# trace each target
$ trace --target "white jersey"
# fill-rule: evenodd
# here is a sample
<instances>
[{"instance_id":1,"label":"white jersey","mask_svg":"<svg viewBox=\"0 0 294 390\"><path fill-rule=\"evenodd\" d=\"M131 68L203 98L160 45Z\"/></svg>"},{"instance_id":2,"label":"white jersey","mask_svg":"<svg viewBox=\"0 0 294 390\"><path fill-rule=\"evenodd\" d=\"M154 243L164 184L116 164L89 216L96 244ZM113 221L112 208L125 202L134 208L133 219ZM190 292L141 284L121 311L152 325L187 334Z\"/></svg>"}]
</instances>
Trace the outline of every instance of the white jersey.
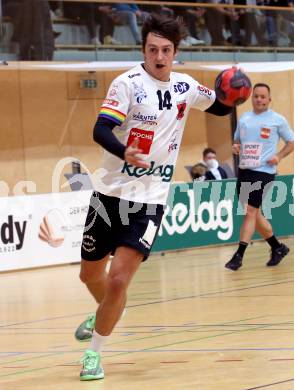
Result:
<instances>
[{"instance_id":1,"label":"white jersey","mask_svg":"<svg viewBox=\"0 0 294 390\"><path fill-rule=\"evenodd\" d=\"M149 169L136 167L104 150L101 175L95 189L104 194L131 201L152 204L166 204L168 193L178 154L184 127L188 115L189 107L194 106L202 111L210 107L215 100L215 92L201 85L189 75L172 72L168 82L163 82L153 78L145 71L141 64L119 76L111 84L107 96L102 105L99 116L110 119L118 125L112 130L123 145L130 145L136 137L139 141L139 147L142 151L142 158L151 164ZM194 136L197 137L196 127Z\"/></svg>"}]
</instances>

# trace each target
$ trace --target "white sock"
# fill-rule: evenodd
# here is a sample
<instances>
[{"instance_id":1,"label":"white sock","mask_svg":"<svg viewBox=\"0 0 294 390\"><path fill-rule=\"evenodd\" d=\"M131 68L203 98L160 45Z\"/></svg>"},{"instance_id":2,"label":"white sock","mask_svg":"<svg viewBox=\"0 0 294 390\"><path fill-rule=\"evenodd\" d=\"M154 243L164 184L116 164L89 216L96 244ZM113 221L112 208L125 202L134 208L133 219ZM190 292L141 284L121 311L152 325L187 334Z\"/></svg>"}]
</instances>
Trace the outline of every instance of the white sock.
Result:
<instances>
[{"instance_id":1,"label":"white sock","mask_svg":"<svg viewBox=\"0 0 294 390\"><path fill-rule=\"evenodd\" d=\"M100 353L103 345L104 345L106 341L109 336L103 336L97 333L96 330L93 330L93 333L90 345L88 349Z\"/></svg>"}]
</instances>

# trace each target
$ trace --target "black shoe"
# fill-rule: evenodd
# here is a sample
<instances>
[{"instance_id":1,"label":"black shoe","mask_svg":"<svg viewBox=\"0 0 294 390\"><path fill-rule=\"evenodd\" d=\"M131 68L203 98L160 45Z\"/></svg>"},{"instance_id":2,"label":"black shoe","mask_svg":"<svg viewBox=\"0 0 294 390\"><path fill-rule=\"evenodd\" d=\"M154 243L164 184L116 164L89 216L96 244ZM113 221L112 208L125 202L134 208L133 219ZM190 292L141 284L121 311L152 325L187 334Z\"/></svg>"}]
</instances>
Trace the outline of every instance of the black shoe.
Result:
<instances>
[{"instance_id":1,"label":"black shoe","mask_svg":"<svg viewBox=\"0 0 294 390\"><path fill-rule=\"evenodd\" d=\"M242 265L242 258L240 254L239 253L235 253L231 259L230 261L225 264L225 267L234 271L238 270Z\"/></svg>"},{"instance_id":2,"label":"black shoe","mask_svg":"<svg viewBox=\"0 0 294 390\"><path fill-rule=\"evenodd\" d=\"M266 265L269 266L274 266L278 265L283 258L287 255L290 250L285 244L281 244L280 248L272 249L271 257L269 261L268 261Z\"/></svg>"}]
</instances>

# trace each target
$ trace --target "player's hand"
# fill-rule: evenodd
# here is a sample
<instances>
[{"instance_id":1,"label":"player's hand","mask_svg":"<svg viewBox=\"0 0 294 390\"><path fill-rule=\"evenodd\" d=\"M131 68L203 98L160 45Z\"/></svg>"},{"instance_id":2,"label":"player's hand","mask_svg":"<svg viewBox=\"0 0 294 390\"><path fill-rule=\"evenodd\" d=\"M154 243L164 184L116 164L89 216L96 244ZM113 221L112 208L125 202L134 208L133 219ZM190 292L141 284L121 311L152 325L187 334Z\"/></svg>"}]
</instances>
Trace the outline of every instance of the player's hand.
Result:
<instances>
[{"instance_id":1,"label":"player's hand","mask_svg":"<svg viewBox=\"0 0 294 390\"><path fill-rule=\"evenodd\" d=\"M142 150L138 148L139 142L138 138L135 138L131 145L128 146L125 151L124 157L127 162L137 167L144 168L148 169L150 166L150 164L139 157L138 154L142 153Z\"/></svg>"},{"instance_id":2,"label":"player's hand","mask_svg":"<svg viewBox=\"0 0 294 390\"><path fill-rule=\"evenodd\" d=\"M278 164L280 161L280 157L276 154L274 155L266 162L270 165L278 165Z\"/></svg>"},{"instance_id":3,"label":"player's hand","mask_svg":"<svg viewBox=\"0 0 294 390\"><path fill-rule=\"evenodd\" d=\"M240 154L240 144L236 143L235 142L232 146L232 150L233 154L238 155Z\"/></svg>"}]
</instances>

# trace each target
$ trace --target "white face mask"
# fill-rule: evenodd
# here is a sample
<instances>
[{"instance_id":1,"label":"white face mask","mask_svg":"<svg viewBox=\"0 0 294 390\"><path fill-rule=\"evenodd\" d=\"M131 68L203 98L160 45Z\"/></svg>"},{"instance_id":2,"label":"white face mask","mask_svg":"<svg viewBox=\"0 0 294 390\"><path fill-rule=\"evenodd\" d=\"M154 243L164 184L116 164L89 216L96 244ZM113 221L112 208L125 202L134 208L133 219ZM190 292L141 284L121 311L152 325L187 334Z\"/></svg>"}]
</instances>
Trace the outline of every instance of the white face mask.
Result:
<instances>
[{"instance_id":1,"label":"white face mask","mask_svg":"<svg viewBox=\"0 0 294 390\"><path fill-rule=\"evenodd\" d=\"M214 169L218 168L219 165L217 160L215 159L208 159L206 162L207 167L210 169Z\"/></svg>"}]
</instances>

